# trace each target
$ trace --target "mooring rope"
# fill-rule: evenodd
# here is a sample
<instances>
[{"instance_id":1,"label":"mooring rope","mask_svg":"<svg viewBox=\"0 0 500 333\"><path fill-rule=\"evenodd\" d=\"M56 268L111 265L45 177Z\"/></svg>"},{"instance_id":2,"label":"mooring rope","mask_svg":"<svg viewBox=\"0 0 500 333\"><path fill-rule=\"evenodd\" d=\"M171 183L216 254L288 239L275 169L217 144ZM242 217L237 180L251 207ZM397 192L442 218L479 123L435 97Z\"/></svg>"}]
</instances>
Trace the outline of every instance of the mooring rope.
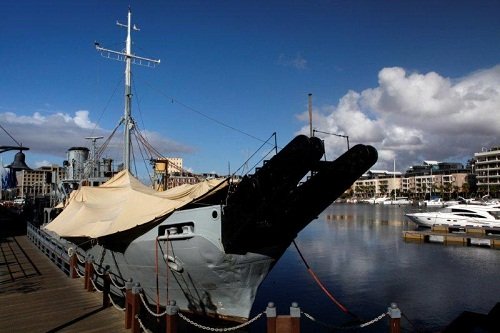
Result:
<instances>
[{"instance_id":1,"label":"mooring rope","mask_svg":"<svg viewBox=\"0 0 500 333\"><path fill-rule=\"evenodd\" d=\"M297 245L295 241L293 239L293 243L298 253L306 267L309 273L312 277L314 280L323 291L339 308L339 309L345 313L350 315L358 320L360 319L359 317L351 312L332 295L324 285L319 278L311 268L305 259Z\"/></svg>"}]
</instances>

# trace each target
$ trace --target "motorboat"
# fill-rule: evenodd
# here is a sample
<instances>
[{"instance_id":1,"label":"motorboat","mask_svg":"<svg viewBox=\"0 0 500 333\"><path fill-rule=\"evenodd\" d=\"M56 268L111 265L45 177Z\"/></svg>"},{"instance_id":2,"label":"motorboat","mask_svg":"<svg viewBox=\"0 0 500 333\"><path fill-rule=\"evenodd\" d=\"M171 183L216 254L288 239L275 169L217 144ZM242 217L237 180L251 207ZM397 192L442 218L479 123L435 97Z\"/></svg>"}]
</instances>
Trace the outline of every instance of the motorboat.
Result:
<instances>
[{"instance_id":1,"label":"motorboat","mask_svg":"<svg viewBox=\"0 0 500 333\"><path fill-rule=\"evenodd\" d=\"M430 207L444 207L445 205L445 203L441 198L437 197L436 198L432 198L429 200L420 201L419 204L419 206Z\"/></svg>"},{"instance_id":2,"label":"motorboat","mask_svg":"<svg viewBox=\"0 0 500 333\"><path fill-rule=\"evenodd\" d=\"M397 197L393 199L388 199L381 202L385 205L407 205L412 204L412 201L407 198L409 197Z\"/></svg>"},{"instance_id":3,"label":"motorboat","mask_svg":"<svg viewBox=\"0 0 500 333\"><path fill-rule=\"evenodd\" d=\"M425 227L431 227L434 225L446 225L462 227L500 227L500 208L487 205L479 205L460 204L446 207L438 211L429 212L408 213L404 215L417 225Z\"/></svg>"}]
</instances>

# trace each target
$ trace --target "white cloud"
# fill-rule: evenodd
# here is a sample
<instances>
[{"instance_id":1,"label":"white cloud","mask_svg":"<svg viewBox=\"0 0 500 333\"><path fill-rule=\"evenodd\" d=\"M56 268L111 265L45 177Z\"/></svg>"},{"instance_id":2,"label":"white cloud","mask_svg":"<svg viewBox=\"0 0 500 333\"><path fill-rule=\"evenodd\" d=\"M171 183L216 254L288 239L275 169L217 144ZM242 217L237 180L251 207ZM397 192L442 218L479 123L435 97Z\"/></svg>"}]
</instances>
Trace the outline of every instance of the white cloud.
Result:
<instances>
[{"instance_id":1,"label":"white cloud","mask_svg":"<svg viewBox=\"0 0 500 333\"><path fill-rule=\"evenodd\" d=\"M35 167L55 163L61 165L66 156L67 149L76 146L90 147L90 142L84 137L95 136L103 136L107 139L112 131L100 128L90 118L90 113L85 110L78 110L73 115L66 113L56 113L48 115L43 115L37 112L30 116L21 115L11 112L0 113L0 122L13 138L26 147L30 148L27 158L35 153L42 162L34 162ZM192 152L191 148L169 139L155 132L142 131L142 134L153 147L162 154L185 152ZM119 129L115 134L103 156L113 159L120 163L122 156L122 134ZM4 131L0 131L0 142L4 145L17 145ZM102 145L104 139L97 143Z\"/></svg>"},{"instance_id":2,"label":"white cloud","mask_svg":"<svg viewBox=\"0 0 500 333\"><path fill-rule=\"evenodd\" d=\"M89 116L89 112L88 111L80 110L82 111L77 111L75 114L74 121L76 125L82 128L87 129L93 129L97 126L95 124L91 122L88 116Z\"/></svg>"},{"instance_id":3,"label":"white cloud","mask_svg":"<svg viewBox=\"0 0 500 333\"><path fill-rule=\"evenodd\" d=\"M378 73L379 85L361 92L348 91L339 101L337 105L326 106L314 110L314 127L332 133L348 135L351 143L366 143L375 146L379 151L379 162L376 166L391 169L394 158L401 169L420 163L425 159L433 159L443 161L466 161L483 146L498 145L500 140L500 64L492 68L481 70L457 79L446 78L434 72L425 74L409 73L400 67L384 68ZM337 136L317 134L325 140L329 158L339 155L346 147ZM308 125L302 128L300 132L308 133ZM299 119L305 120L303 114Z\"/></svg>"},{"instance_id":4,"label":"white cloud","mask_svg":"<svg viewBox=\"0 0 500 333\"><path fill-rule=\"evenodd\" d=\"M51 163L51 162L47 160L42 160L44 161L39 161L35 162L35 166L33 167L38 168L45 166L50 166L54 163Z\"/></svg>"}]
</instances>

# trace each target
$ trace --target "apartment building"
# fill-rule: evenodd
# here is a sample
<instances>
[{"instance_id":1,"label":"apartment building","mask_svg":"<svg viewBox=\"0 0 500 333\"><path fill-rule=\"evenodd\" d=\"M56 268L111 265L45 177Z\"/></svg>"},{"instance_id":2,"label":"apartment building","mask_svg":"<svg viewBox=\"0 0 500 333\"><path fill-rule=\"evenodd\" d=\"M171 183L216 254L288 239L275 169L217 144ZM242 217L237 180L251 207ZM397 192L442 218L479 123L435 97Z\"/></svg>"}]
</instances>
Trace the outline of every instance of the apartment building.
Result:
<instances>
[{"instance_id":1,"label":"apartment building","mask_svg":"<svg viewBox=\"0 0 500 333\"><path fill-rule=\"evenodd\" d=\"M482 151L474 154L475 163L474 164L474 173L476 174L478 190L481 193L485 194L489 194L493 192L497 193L500 188L500 146L490 148L489 150L484 147Z\"/></svg>"},{"instance_id":2,"label":"apartment building","mask_svg":"<svg viewBox=\"0 0 500 333\"><path fill-rule=\"evenodd\" d=\"M431 161L425 161L422 165L411 166L405 173L376 170L370 170L355 182L351 190L354 196L364 198L389 196L391 194L402 195L422 199L434 195L438 195L444 197L449 197L455 195L464 191L464 186L467 182L467 177L471 170L465 168L459 163L454 163Z\"/></svg>"},{"instance_id":3,"label":"apartment building","mask_svg":"<svg viewBox=\"0 0 500 333\"><path fill-rule=\"evenodd\" d=\"M57 165L53 165L51 166L45 166L32 170L24 170L18 171L16 175L17 179L17 196L24 198L30 197L33 198L35 197L49 195L52 189L51 184L63 178L65 174L65 169Z\"/></svg>"}]
</instances>

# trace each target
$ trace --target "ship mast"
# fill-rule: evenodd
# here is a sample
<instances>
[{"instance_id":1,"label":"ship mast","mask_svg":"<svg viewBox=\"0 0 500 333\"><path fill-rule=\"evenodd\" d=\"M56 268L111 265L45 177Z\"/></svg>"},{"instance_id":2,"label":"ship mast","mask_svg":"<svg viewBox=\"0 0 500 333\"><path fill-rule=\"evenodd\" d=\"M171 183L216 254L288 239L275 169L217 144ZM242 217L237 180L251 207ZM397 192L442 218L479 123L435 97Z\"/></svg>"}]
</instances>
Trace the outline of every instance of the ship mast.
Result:
<instances>
[{"instance_id":1,"label":"ship mast","mask_svg":"<svg viewBox=\"0 0 500 333\"><path fill-rule=\"evenodd\" d=\"M131 143L130 134L134 127L134 122L131 113L132 90L131 87L131 65L136 64L149 67L155 67L156 64L160 64L160 59L156 60L137 56L132 53L132 49L131 30L138 31L140 30L136 26L131 24L131 10L129 6L127 24L122 24L117 21L116 24L127 29L126 48L123 52L102 48L99 43L95 42L96 50L100 52L103 57L111 59L125 62L125 102L124 115L121 122L124 126L124 141L123 160L124 168L130 172L131 172L130 159L131 161Z\"/></svg>"}]
</instances>

